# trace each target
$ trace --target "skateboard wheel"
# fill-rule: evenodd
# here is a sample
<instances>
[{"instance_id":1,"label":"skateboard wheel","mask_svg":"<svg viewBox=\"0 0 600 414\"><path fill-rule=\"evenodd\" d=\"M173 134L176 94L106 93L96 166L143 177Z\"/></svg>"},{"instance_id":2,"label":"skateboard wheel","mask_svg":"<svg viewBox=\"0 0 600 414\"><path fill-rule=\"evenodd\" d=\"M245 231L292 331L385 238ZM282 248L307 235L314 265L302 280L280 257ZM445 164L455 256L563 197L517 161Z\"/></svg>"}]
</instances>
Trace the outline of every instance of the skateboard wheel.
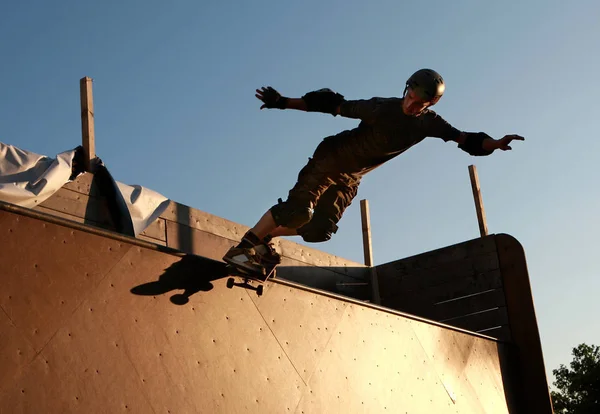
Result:
<instances>
[{"instance_id":1,"label":"skateboard wheel","mask_svg":"<svg viewBox=\"0 0 600 414\"><path fill-rule=\"evenodd\" d=\"M263 293L263 285L259 285L257 288L257 292L258 296L261 296Z\"/></svg>"},{"instance_id":2,"label":"skateboard wheel","mask_svg":"<svg viewBox=\"0 0 600 414\"><path fill-rule=\"evenodd\" d=\"M227 286L229 289L233 288L234 284L234 280L233 278L229 278L227 281Z\"/></svg>"}]
</instances>

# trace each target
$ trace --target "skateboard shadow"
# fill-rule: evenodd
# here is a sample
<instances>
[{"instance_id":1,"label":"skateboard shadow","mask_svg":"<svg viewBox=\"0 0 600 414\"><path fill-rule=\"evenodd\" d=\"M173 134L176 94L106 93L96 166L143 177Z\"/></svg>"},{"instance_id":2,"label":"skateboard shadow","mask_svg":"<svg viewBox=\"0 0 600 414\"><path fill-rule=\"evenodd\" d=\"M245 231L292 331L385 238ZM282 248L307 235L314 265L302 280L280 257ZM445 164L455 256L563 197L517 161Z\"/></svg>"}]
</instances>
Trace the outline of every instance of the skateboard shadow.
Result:
<instances>
[{"instance_id":1,"label":"skateboard shadow","mask_svg":"<svg viewBox=\"0 0 600 414\"><path fill-rule=\"evenodd\" d=\"M225 263L193 255L186 255L179 261L174 263L165 270L158 280L145 283L134 287L130 290L134 295L149 296L162 295L174 290L184 290L184 292L175 294L169 299L173 304L182 305L188 303L190 297L196 293L202 291L206 292L212 290L214 286L211 282L228 276L228 274Z\"/></svg>"}]
</instances>

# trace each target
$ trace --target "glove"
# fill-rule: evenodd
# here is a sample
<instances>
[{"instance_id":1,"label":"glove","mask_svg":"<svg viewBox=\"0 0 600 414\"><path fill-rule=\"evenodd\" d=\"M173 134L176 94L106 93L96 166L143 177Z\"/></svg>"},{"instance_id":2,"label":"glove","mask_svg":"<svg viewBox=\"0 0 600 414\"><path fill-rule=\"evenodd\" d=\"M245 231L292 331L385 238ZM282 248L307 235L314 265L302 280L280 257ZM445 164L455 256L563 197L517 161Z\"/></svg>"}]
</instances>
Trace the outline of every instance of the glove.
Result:
<instances>
[{"instance_id":1,"label":"glove","mask_svg":"<svg viewBox=\"0 0 600 414\"><path fill-rule=\"evenodd\" d=\"M284 109L286 108L288 98L283 96L273 88L269 86L270 87L263 87L261 90L257 89L256 92L257 92L255 96L264 103L259 109L267 108L271 108Z\"/></svg>"}]
</instances>

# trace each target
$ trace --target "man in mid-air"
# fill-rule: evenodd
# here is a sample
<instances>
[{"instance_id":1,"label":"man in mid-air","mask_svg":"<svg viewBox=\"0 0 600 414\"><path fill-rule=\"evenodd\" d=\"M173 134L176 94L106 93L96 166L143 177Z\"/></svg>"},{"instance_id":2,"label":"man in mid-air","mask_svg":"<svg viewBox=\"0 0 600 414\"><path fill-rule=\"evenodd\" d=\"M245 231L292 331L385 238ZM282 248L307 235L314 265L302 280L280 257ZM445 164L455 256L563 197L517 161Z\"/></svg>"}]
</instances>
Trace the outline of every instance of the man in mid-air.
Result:
<instances>
[{"instance_id":1,"label":"man in mid-air","mask_svg":"<svg viewBox=\"0 0 600 414\"><path fill-rule=\"evenodd\" d=\"M401 154L427 137L441 138L445 142L452 141L458 143L458 148L473 156L488 156L496 150L511 150L511 141L525 139L518 135L507 135L497 140L482 132L466 132L458 130L429 108L437 103L445 91L445 83L440 74L430 69L420 69L407 80L402 98L393 97L387 98L374 97L366 100L346 100L343 96L328 89L322 89L310 92L299 98L285 97L269 86L256 91L256 97L264 103L260 108L293 109L310 112L319 112L361 120L357 127L323 139L308 162L300 171L295 185L289 192L287 200L278 200L242 238L239 244L231 248L222 259L233 266L252 273L263 273L265 265L279 264L280 258L271 241L273 237L299 235L307 242L314 243L328 241L338 229L337 224L357 193L361 178L370 171Z\"/></svg>"}]
</instances>

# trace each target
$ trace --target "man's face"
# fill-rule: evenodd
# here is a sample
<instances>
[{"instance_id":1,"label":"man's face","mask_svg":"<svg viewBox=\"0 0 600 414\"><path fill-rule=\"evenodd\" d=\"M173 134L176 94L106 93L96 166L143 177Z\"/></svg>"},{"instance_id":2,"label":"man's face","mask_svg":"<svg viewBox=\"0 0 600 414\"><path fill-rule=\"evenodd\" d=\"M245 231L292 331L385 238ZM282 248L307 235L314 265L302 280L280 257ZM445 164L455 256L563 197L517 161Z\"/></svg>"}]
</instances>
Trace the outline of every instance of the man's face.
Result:
<instances>
[{"instance_id":1,"label":"man's face","mask_svg":"<svg viewBox=\"0 0 600 414\"><path fill-rule=\"evenodd\" d=\"M440 99L431 100L427 100L417 94L412 88L408 88L406 95L405 95L402 107L405 114L411 116L416 116L428 107L433 106Z\"/></svg>"}]
</instances>

